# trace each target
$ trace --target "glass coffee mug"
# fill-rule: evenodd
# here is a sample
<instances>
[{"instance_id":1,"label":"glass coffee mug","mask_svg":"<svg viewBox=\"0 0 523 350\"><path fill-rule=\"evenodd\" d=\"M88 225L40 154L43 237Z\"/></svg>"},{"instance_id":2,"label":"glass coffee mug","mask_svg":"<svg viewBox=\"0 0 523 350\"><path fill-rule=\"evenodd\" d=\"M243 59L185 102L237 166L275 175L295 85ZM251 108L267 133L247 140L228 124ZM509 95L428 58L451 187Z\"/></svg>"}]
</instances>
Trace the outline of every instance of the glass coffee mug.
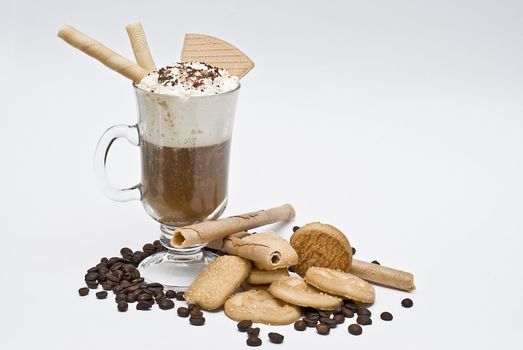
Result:
<instances>
[{"instance_id":1,"label":"glass coffee mug","mask_svg":"<svg viewBox=\"0 0 523 350\"><path fill-rule=\"evenodd\" d=\"M233 90L219 94L207 96L193 96L183 97L153 93L134 86L138 108L138 125L117 125L110 128L102 135L95 152L95 170L103 191L109 198L118 201L140 200L148 214L155 220L160 223L161 233L160 241L168 250L150 256L143 260L138 268L145 279L150 282L159 282L165 286L183 290L191 283L198 272L211 261L215 254L202 250L204 244L182 249L175 248L169 243L176 228L203 221L217 219L223 212L227 204L229 160L230 148L235 113L240 85ZM141 147L141 183L126 189L118 189L111 186L106 175L106 165L107 155L112 144L118 138L126 138L131 144Z\"/></svg>"}]
</instances>

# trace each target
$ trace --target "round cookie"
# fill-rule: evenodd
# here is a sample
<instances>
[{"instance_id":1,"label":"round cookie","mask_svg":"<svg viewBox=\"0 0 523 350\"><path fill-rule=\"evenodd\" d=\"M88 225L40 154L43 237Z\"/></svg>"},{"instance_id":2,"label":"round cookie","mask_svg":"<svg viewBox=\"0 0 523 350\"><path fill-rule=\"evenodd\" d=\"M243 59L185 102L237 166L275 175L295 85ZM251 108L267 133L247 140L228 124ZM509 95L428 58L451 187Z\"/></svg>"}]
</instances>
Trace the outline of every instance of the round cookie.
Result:
<instances>
[{"instance_id":1,"label":"round cookie","mask_svg":"<svg viewBox=\"0 0 523 350\"><path fill-rule=\"evenodd\" d=\"M234 295L225 302L224 309L226 315L230 318L236 321L248 320L261 323L273 325L285 325L293 323L301 317L301 308L297 306L288 304L286 302L277 299L267 291L263 290L249 290L249 291L238 293Z\"/></svg>"},{"instance_id":2,"label":"round cookie","mask_svg":"<svg viewBox=\"0 0 523 350\"><path fill-rule=\"evenodd\" d=\"M352 250L349 242L345 235L339 230L333 226L316 222L303 226L294 232L290 239L290 243L297 253L299 257L299 263L293 267L300 276L304 276L310 266L325 267L348 272L352 262Z\"/></svg>"},{"instance_id":3,"label":"round cookie","mask_svg":"<svg viewBox=\"0 0 523 350\"><path fill-rule=\"evenodd\" d=\"M341 296L348 299L358 302L371 304L374 303L375 297L374 287L362 279L349 273L344 272L327 268L314 267L310 267L305 274L305 281L317 288L328 293Z\"/></svg>"},{"instance_id":4,"label":"round cookie","mask_svg":"<svg viewBox=\"0 0 523 350\"><path fill-rule=\"evenodd\" d=\"M312 307L321 310L334 310L341 306L342 301L340 298L323 293L314 287L308 284L302 279L302 278L289 276L287 277L283 277L272 283L268 289L271 294L280 299L292 304L307 307Z\"/></svg>"}]
</instances>

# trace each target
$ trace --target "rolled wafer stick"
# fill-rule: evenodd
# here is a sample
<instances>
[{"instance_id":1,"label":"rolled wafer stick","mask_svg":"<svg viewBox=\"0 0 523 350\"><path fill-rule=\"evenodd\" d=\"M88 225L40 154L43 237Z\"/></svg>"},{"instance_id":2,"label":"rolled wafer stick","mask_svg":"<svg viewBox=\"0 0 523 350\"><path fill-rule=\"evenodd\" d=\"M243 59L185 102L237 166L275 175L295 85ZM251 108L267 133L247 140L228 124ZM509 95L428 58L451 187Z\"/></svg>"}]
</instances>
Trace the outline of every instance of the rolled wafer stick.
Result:
<instances>
[{"instance_id":1,"label":"rolled wafer stick","mask_svg":"<svg viewBox=\"0 0 523 350\"><path fill-rule=\"evenodd\" d=\"M367 281L394 288L406 291L411 291L415 289L414 281L414 277L412 273L407 272L376 264L370 263L355 259L353 259L350 269L350 273Z\"/></svg>"},{"instance_id":2,"label":"rolled wafer stick","mask_svg":"<svg viewBox=\"0 0 523 350\"><path fill-rule=\"evenodd\" d=\"M247 213L213 221L208 221L180 228L175 231L171 240L171 243L174 247L183 248L220 239L232 234L269 224L292 219L295 217L295 212L293 207L289 203L275 208Z\"/></svg>"},{"instance_id":3,"label":"rolled wafer stick","mask_svg":"<svg viewBox=\"0 0 523 350\"><path fill-rule=\"evenodd\" d=\"M79 31L73 27L66 24L58 33L58 36L72 46L78 49L88 55L96 59L111 69L121 74L136 83L140 82L147 73L142 67L115 52L102 44Z\"/></svg>"},{"instance_id":4,"label":"rolled wafer stick","mask_svg":"<svg viewBox=\"0 0 523 350\"><path fill-rule=\"evenodd\" d=\"M236 255L252 261L258 269L265 270L274 270L284 268L298 263L298 255L287 241L274 232L251 234L244 232L240 232L216 241L210 242L207 247L220 250L232 255Z\"/></svg>"},{"instance_id":5,"label":"rolled wafer stick","mask_svg":"<svg viewBox=\"0 0 523 350\"><path fill-rule=\"evenodd\" d=\"M137 64L148 72L156 70L156 66L152 57L145 34L142 24L138 22L133 24L127 25L126 28Z\"/></svg>"}]
</instances>

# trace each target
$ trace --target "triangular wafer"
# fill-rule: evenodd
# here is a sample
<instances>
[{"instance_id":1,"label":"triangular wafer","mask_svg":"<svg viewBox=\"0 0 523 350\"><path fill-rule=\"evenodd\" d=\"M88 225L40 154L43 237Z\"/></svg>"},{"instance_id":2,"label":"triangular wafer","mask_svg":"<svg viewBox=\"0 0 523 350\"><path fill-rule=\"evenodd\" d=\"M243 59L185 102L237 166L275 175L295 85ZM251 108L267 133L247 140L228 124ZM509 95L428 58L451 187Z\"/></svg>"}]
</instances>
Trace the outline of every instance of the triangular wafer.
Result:
<instances>
[{"instance_id":1,"label":"triangular wafer","mask_svg":"<svg viewBox=\"0 0 523 350\"><path fill-rule=\"evenodd\" d=\"M229 43L218 38L207 35L191 33L185 35L181 56L181 62L198 61L206 63L215 67L227 69L226 70L232 75L242 78L254 67L254 63L240 50Z\"/></svg>"}]
</instances>

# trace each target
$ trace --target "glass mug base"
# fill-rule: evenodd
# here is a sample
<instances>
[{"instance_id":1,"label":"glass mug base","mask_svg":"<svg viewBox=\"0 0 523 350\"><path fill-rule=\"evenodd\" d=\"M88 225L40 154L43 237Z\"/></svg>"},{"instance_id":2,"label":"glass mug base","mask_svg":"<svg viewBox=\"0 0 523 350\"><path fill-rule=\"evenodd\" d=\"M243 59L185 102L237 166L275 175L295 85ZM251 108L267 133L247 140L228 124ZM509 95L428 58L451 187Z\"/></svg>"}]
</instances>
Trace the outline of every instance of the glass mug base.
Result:
<instances>
[{"instance_id":1,"label":"glass mug base","mask_svg":"<svg viewBox=\"0 0 523 350\"><path fill-rule=\"evenodd\" d=\"M160 226L162 233L160 241L167 250L152 255L143 260L138 267L141 275L147 283L161 283L165 288L177 291L185 291L194 280L198 273L210 263L217 255L211 252L203 250L206 244L202 244L184 248L174 248L170 242L177 227L171 227L164 225ZM227 200L226 198L210 216L206 220L215 220L220 217L227 205Z\"/></svg>"}]
</instances>

